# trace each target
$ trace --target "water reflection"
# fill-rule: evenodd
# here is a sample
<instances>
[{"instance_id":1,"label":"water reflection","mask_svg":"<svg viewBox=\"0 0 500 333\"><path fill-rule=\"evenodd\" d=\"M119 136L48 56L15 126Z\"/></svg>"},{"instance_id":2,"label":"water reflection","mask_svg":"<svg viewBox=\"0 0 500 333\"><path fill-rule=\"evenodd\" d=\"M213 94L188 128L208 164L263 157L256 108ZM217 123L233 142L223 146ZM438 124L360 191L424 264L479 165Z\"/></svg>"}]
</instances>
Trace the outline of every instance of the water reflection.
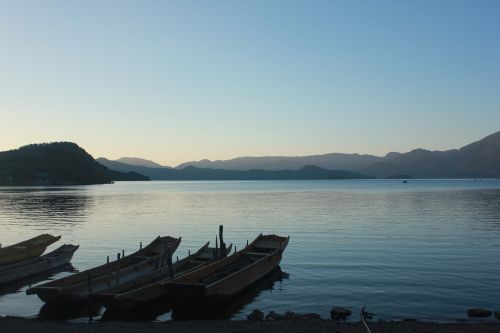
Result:
<instances>
[{"instance_id":1,"label":"water reflection","mask_svg":"<svg viewBox=\"0 0 500 333\"><path fill-rule=\"evenodd\" d=\"M103 314L101 320L105 321L108 320L117 320L140 321L152 321L157 319L157 318L170 312L172 308L172 303L170 297L164 297L154 301L142 306L138 309L127 311L118 311L106 310Z\"/></svg>"},{"instance_id":2,"label":"water reflection","mask_svg":"<svg viewBox=\"0 0 500 333\"><path fill-rule=\"evenodd\" d=\"M79 303L67 304L63 306L55 304L44 304L40 309L38 314L38 318L42 319L53 320L67 320L81 318L86 318L90 321L95 317L99 316L102 308L101 304L95 304L84 302Z\"/></svg>"},{"instance_id":3,"label":"water reflection","mask_svg":"<svg viewBox=\"0 0 500 333\"><path fill-rule=\"evenodd\" d=\"M0 190L0 216L4 216L11 224L18 225L35 225L39 226L41 221L45 221L50 222L51 226L54 224L72 224L80 222L86 216L87 212L94 202L94 198L88 195L83 191L74 191L74 189L35 189L31 188L19 189L13 189L9 188Z\"/></svg>"},{"instance_id":4,"label":"water reflection","mask_svg":"<svg viewBox=\"0 0 500 333\"><path fill-rule=\"evenodd\" d=\"M8 245L44 231L63 235L63 240L82 245L73 262L78 269L85 269L102 263L106 255L118 249L133 250L138 242L162 234L182 236L183 242L178 252L183 254L211 238L216 225L223 224L227 227L226 238L241 248L245 242L261 232L290 234L292 240L282 261L283 267L295 277L283 282L284 290L276 291L277 283L248 300L244 308L234 304L212 314L200 315L212 318L228 316L242 320L250 308L283 312L290 310L298 313L313 312L328 316L333 300L338 304L359 308L365 304L383 319L407 316L436 319L437 313L446 318L462 317L468 307L498 308L500 265L494 265L498 262L500 227L500 181L410 181L406 184L396 181L369 181L332 182L309 181L277 182L153 182L145 183L119 182L113 185L57 188L0 188L0 242ZM18 292L0 297L0 315L33 316L40 310L41 301ZM170 318L170 305L166 301L145 310L143 320L155 319L166 320ZM183 314L176 311L173 318L182 318Z\"/></svg>"},{"instance_id":5,"label":"water reflection","mask_svg":"<svg viewBox=\"0 0 500 333\"><path fill-rule=\"evenodd\" d=\"M7 294L19 292L24 287L30 287L39 283L45 281L49 279L53 276L59 273L64 272L76 272L75 268L70 264L65 265L52 270L50 272L46 272L28 277L17 281L12 283L5 284L0 286L0 297Z\"/></svg>"},{"instance_id":6,"label":"water reflection","mask_svg":"<svg viewBox=\"0 0 500 333\"><path fill-rule=\"evenodd\" d=\"M258 281L229 301L217 306L213 306L209 308L199 308L195 309L191 308L187 310L176 308L168 297L163 298L131 311L125 311L117 312L106 310L102 316L101 320L119 320L150 321L155 320L165 315L172 310L171 317L174 320L205 319L229 319L234 315L239 312L247 305L253 302L261 293L266 292L272 293L275 288L276 282L281 281L287 274L281 271L281 267L278 267L262 279Z\"/></svg>"}]
</instances>

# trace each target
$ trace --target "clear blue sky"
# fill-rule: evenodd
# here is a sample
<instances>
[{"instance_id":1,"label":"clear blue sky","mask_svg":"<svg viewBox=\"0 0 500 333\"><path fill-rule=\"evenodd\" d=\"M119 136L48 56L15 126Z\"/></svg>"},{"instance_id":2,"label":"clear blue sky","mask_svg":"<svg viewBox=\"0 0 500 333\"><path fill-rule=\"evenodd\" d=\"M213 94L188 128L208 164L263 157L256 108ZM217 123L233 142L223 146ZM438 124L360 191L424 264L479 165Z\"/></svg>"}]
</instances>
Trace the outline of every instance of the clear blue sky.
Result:
<instances>
[{"instance_id":1,"label":"clear blue sky","mask_svg":"<svg viewBox=\"0 0 500 333\"><path fill-rule=\"evenodd\" d=\"M458 147L500 130L500 1L355 1L272 1L47 1L0 0L0 151L35 142L74 141L96 157L139 156L169 165L202 158L223 159L245 155L302 155L335 152L355 152L381 155L391 151L407 151L414 148L445 149Z\"/></svg>"}]
</instances>

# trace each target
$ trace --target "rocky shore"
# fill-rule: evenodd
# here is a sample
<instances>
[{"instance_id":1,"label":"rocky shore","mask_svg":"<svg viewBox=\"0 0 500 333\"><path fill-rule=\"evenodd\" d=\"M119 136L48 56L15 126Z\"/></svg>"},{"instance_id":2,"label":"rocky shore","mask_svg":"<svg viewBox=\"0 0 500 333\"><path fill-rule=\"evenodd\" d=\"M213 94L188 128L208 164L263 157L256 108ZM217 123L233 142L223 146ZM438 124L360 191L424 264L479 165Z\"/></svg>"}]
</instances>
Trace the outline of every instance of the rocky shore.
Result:
<instances>
[{"instance_id":1,"label":"rocky shore","mask_svg":"<svg viewBox=\"0 0 500 333\"><path fill-rule=\"evenodd\" d=\"M258 320L240 321L199 320L159 322L105 322L83 323L72 323L19 318L15 317L0 317L0 333L47 333L51 332L68 333L151 333L160 332L164 333L173 332L177 333L192 332L217 333L231 332L246 333L271 332L275 333L286 332L301 332L356 333L367 333L366 329L361 322L356 323L310 318L279 320L268 320L262 321ZM471 322L449 323L438 323L411 321L379 321L368 323L371 332L386 333L500 333L500 322Z\"/></svg>"}]
</instances>

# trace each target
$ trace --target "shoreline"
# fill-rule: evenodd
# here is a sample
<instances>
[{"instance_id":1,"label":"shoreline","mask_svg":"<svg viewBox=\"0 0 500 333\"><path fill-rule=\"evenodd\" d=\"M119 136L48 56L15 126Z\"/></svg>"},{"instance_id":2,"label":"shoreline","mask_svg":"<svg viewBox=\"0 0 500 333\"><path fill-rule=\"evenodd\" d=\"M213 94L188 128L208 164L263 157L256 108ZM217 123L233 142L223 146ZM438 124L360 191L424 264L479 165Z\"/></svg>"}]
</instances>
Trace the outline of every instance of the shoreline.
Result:
<instances>
[{"instance_id":1,"label":"shoreline","mask_svg":"<svg viewBox=\"0 0 500 333\"><path fill-rule=\"evenodd\" d=\"M18 317L0 317L0 332L5 333L31 333L35 331L39 333L51 332L72 333L129 333L144 332L148 333L165 332L173 332L177 333L192 332L216 333L233 332L246 333L269 332L276 333L285 332L366 333L366 329L361 322L346 322L323 319L292 319L271 321L227 320L197 320L154 322L120 321L103 321L88 323L74 323L36 319L30 319ZM445 333L467 333L471 332L500 333L500 322L495 320L489 321L481 321L446 323L408 320L404 321L371 321L367 323L372 332L399 333L422 333L426 332Z\"/></svg>"}]
</instances>

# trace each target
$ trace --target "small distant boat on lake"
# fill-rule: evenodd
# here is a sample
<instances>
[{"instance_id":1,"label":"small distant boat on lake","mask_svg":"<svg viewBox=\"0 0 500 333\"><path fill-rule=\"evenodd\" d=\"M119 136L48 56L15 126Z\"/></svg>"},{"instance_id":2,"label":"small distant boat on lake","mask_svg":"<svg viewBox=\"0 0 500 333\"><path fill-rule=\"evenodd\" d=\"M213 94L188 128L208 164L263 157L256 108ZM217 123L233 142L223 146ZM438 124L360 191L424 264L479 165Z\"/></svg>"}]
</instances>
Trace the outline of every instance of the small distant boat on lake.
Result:
<instances>
[{"instance_id":1,"label":"small distant boat on lake","mask_svg":"<svg viewBox=\"0 0 500 333\"><path fill-rule=\"evenodd\" d=\"M97 300L102 303L111 311L129 311L152 302L161 298L168 296L167 290L163 285L164 283L194 271L202 267L220 259L225 255L220 248L209 247L209 242L208 242L196 252L183 259L177 261L169 267L168 265L144 275L137 279L114 287L106 290L100 293L95 293L91 295L91 299ZM227 247L225 253L230 253L232 248L232 244Z\"/></svg>"},{"instance_id":2,"label":"small distant boat on lake","mask_svg":"<svg viewBox=\"0 0 500 333\"><path fill-rule=\"evenodd\" d=\"M2 266L20 262L27 259L37 257L41 255L45 251L47 247L59 240L62 236L54 236L47 234L43 234L27 240L16 244L0 248L0 267Z\"/></svg>"},{"instance_id":3,"label":"small distant boat on lake","mask_svg":"<svg viewBox=\"0 0 500 333\"><path fill-rule=\"evenodd\" d=\"M60 304L73 303L88 299L89 295L94 292L100 292L112 287L138 278L143 275L166 265L167 260L180 244L181 238L165 237L158 237L148 245L129 255L125 256L118 254L116 261L106 263L88 270L56 280L31 288L26 291L28 295L33 294L37 294L40 299L47 303L56 303Z\"/></svg>"},{"instance_id":4,"label":"small distant boat on lake","mask_svg":"<svg viewBox=\"0 0 500 333\"><path fill-rule=\"evenodd\" d=\"M275 235L260 235L243 249L221 260L206 266L163 284L172 297L174 307L191 308L207 306L221 303L235 296L277 268L282 258L283 253L289 242L289 237L283 237Z\"/></svg>"},{"instance_id":5,"label":"small distant boat on lake","mask_svg":"<svg viewBox=\"0 0 500 333\"><path fill-rule=\"evenodd\" d=\"M0 285L11 283L39 274L52 271L62 266L69 264L75 252L79 247L78 245L65 244L54 250L44 255L28 259L7 265L0 266Z\"/></svg>"}]
</instances>

